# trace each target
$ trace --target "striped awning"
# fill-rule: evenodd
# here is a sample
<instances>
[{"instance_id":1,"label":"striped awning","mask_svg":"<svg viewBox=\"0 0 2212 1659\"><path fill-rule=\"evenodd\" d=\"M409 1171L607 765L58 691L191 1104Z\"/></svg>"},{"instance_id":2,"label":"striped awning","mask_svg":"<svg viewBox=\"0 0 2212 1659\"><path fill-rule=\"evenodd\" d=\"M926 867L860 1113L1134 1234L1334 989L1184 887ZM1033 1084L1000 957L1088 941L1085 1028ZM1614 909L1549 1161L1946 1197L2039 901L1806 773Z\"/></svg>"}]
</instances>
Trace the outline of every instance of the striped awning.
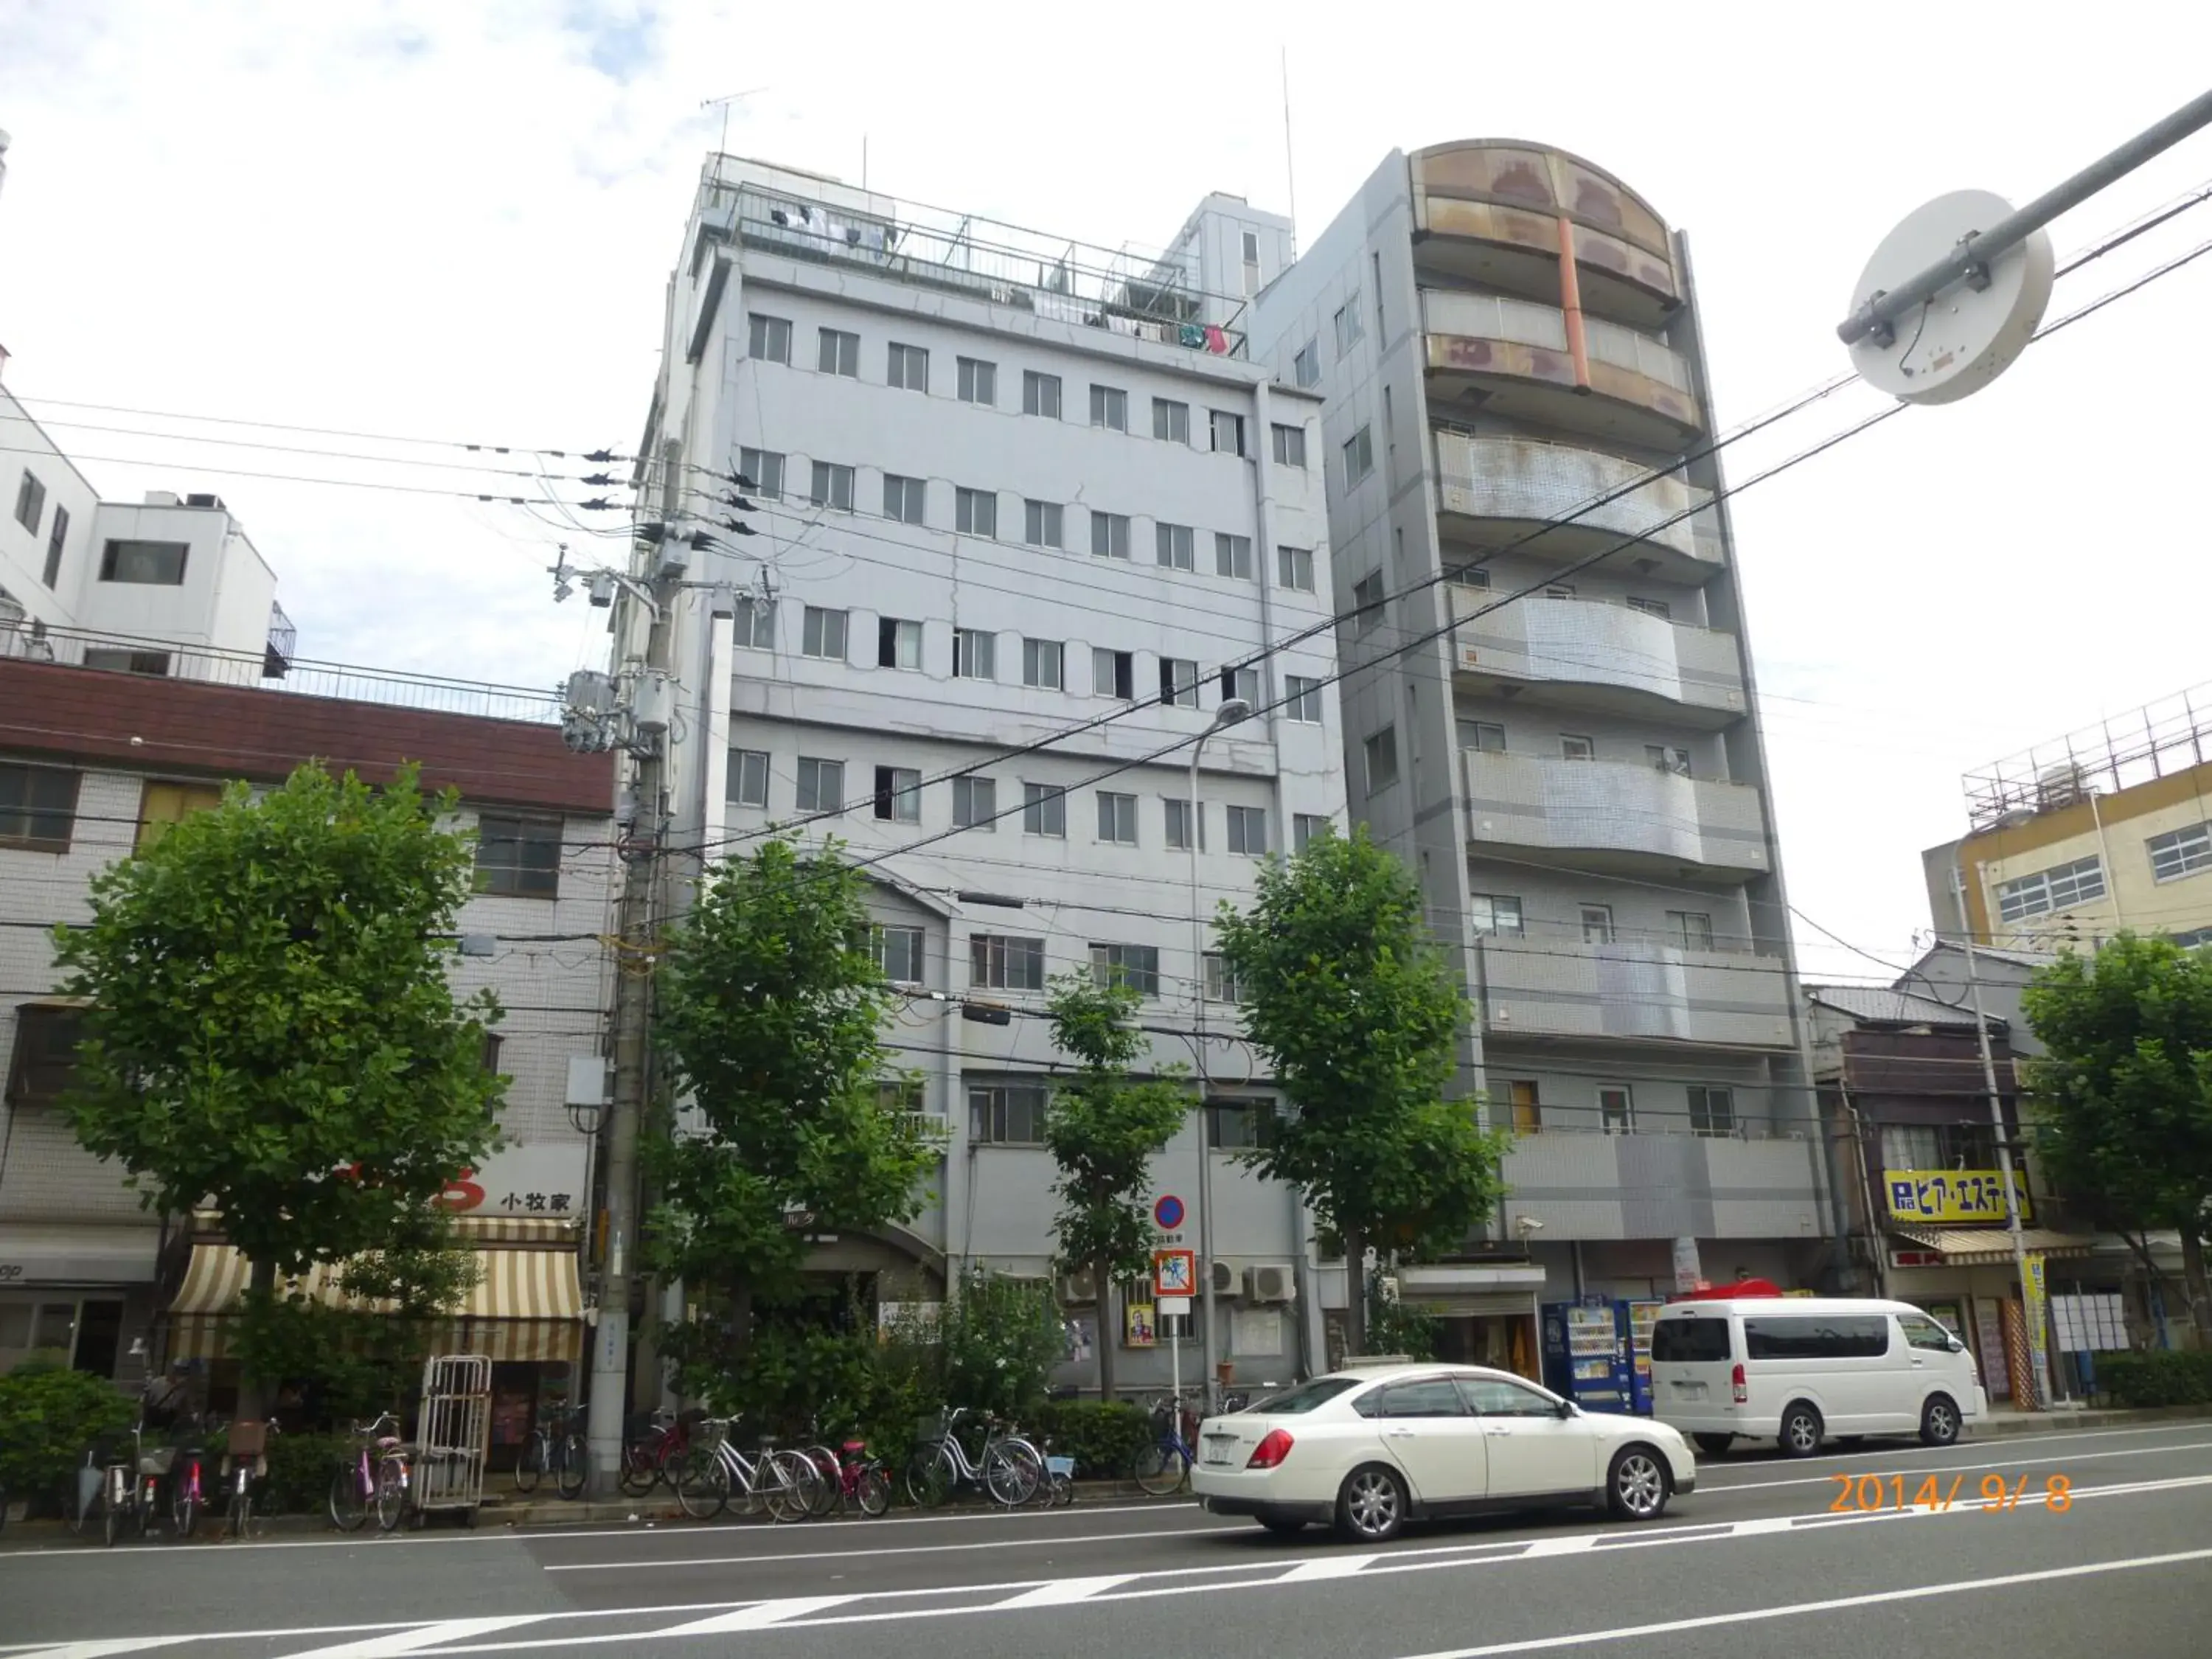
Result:
<instances>
[{"instance_id":1,"label":"striped awning","mask_svg":"<svg viewBox=\"0 0 2212 1659\"><path fill-rule=\"evenodd\" d=\"M581 1353L583 1304L573 1230L566 1223L531 1218L470 1218L456 1223L463 1244L471 1247L478 1271L477 1282L433 1340L439 1352L483 1354L498 1361L578 1360ZM236 1248L204 1231L196 1237L181 1285L169 1309L169 1358L210 1358L226 1357L240 1298L250 1282L251 1263ZM389 1312L390 1303L349 1297L340 1288L343 1264L317 1264L305 1275L280 1282L280 1289L330 1305L371 1313Z\"/></svg>"},{"instance_id":2,"label":"striped awning","mask_svg":"<svg viewBox=\"0 0 2212 1659\"><path fill-rule=\"evenodd\" d=\"M1948 1261L1961 1263L2011 1261L2013 1252L2010 1231L2003 1227L1954 1228L1892 1226L1891 1232L1917 1248L1936 1251ZM2094 1237L2037 1228L2022 1228L2021 1239L2026 1251L2057 1258L2090 1255L2094 1247Z\"/></svg>"}]
</instances>

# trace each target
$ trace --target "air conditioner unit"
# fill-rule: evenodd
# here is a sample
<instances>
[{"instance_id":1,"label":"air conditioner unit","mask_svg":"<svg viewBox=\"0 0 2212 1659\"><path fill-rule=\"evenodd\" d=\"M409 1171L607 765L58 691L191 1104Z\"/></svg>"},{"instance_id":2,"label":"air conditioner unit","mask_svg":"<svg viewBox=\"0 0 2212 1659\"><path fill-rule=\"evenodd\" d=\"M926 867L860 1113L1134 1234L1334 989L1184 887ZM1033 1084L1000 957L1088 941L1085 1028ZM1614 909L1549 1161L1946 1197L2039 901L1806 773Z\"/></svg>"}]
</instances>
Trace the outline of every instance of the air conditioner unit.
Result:
<instances>
[{"instance_id":1,"label":"air conditioner unit","mask_svg":"<svg viewBox=\"0 0 2212 1659\"><path fill-rule=\"evenodd\" d=\"M1249 1266L1245 1273L1248 1297L1255 1303L1288 1303L1295 1300L1296 1290L1293 1267L1287 1263L1266 1263Z\"/></svg>"},{"instance_id":2,"label":"air conditioner unit","mask_svg":"<svg viewBox=\"0 0 2212 1659\"><path fill-rule=\"evenodd\" d=\"M1095 1275L1088 1269L1061 1276L1057 1282L1058 1300L1064 1305L1078 1305L1095 1304L1097 1300Z\"/></svg>"},{"instance_id":3,"label":"air conditioner unit","mask_svg":"<svg viewBox=\"0 0 2212 1659\"><path fill-rule=\"evenodd\" d=\"M1217 1296L1233 1295L1238 1293L1238 1276L1234 1265L1216 1258L1210 1264L1213 1293Z\"/></svg>"}]
</instances>

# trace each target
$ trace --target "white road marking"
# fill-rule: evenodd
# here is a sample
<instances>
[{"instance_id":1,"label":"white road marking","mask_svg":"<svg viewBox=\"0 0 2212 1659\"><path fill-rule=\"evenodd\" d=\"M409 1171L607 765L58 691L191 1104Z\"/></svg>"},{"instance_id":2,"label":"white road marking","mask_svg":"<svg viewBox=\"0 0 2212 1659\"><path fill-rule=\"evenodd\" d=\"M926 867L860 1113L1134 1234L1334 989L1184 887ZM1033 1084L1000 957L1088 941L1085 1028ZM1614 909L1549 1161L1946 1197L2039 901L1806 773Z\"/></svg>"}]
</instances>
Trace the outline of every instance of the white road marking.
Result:
<instances>
[{"instance_id":1,"label":"white road marking","mask_svg":"<svg viewBox=\"0 0 2212 1659\"><path fill-rule=\"evenodd\" d=\"M2040 1455L2021 1458L2003 1458L1951 1464L1917 1464L1879 1469L1858 1465L1851 1471L1854 1474L1906 1475L2016 1468L2045 1462ZM1709 1496L1830 1483L1839 1478L1838 1472L1769 1480L1708 1484L1701 1480L1697 1496ZM2133 1456L2160 1455L2177 1452L2212 1449L2212 1440L2150 1447L2118 1449L2067 1455L2066 1463Z\"/></svg>"},{"instance_id":2,"label":"white road marking","mask_svg":"<svg viewBox=\"0 0 2212 1659\"><path fill-rule=\"evenodd\" d=\"M1538 1557L1559 1556L1584 1552L1592 1549L1599 1538L1608 1534L1595 1533L1541 1536L1532 1541L1525 1554Z\"/></svg>"},{"instance_id":3,"label":"white road marking","mask_svg":"<svg viewBox=\"0 0 2212 1659\"><path fill-rule=\"evenodd\" d=\"M1376 1554L1346 1554L1305 1560L1275 1581L1281 1583L1309 1583L1356 1576L1381 1558Z\"/></svg>"},{"instance_id":4,"label":"white road marking","mask_svg":"<svg viewBox=\"0 0 2212 1659\"><path fill-rule=\"evenodd\" d=\"M2212 1559L2212 1548L2068 1565L2024 1572L1891 1590L1598 1631L1556 1635L1412 1656L1409 1659L1484 1659L1609 1642L1644 1639L1658 1636L1953 1595L1966 1591L2004 1589L2091 1576Z\"/></svg>"},{"instance_id":5,"label":"white road marking","mask_svg":"<svg viewBox=\"0 0 2212 1659\"><path fill-rule=\"evenodd\" d=\"M1037 1547L1247 1531L1244 1522L1230 1520L1200 1526L1083 1534L1048 1534L1022 1538L968 1542L896 1547L865 1552L864 1559ZM761 1554L698 1556L661 1559L542 1564L542 1571L551 1573L606 1571L632 1572L675 1568L771 1565L784 1562L852 1559L863 1553L848 1549L764 1553Z\"/></svg>"},{"instance_id":6,"label":"white road marking","mask_svg":"<svg viewBox=\"0 0 2212 1659\"><path fill-rule=\"evenodd\" d=\"M848 1595L798 1597L764 1601L661 1631L656 1635L673 1637L759 1629L792 1621L845 1604L857 1598Z\"/></svg>"},{"instance_id":7,"label":"white road marking","mask_svg":"<svg viewBox=\"0 0 2212 1659\"><path fill-rule=\"evenodd\" d=\"M93 1640L16 1650L18 1659L106 1659L109 1656L135 1653L184 1642L205 1638L173 1636Z\"/></svg>"},{"instance_id":8,"label":"white road marking","mask_svg":"<svg viewBox=\"0 0 2212 1659\"><path fill-rule=\"evenodd\" d=\"M1079 1602L1133 1581L1137 1574L1115 1575L1059 1579L1036 1587L994 1606L1004 1610L1069 1605Z\"/></svg>"},{"instance_id":9,"label":"white road marking","mask_svg":"<svg viewBox=\"0 0 2212 1659\"><path fill-rule=\"evenodd\" d=\"M540 1622L545 1614L525 1614L457 1619L313 1649L286 1656L286 1659L388 1659L531 1623Z\"/></svg>"}]
</instances>

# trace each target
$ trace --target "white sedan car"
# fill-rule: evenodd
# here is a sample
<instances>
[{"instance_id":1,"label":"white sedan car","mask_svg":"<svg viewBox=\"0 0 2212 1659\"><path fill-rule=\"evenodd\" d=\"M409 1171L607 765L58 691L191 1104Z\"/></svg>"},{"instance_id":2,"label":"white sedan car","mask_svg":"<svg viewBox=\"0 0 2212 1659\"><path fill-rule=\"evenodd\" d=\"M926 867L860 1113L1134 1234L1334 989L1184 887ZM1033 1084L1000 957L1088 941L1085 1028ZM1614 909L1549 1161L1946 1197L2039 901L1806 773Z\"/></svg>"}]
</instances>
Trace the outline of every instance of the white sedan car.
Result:
<instances>
[{"instance_id":1,"label":"white sedan car","mask_svg":"<svg viewBox=\"0 0 2212 1659\"><path fill-rule=\"evenodd\" d=\"M1678 1431L1647 1418L1588 1412L1510 1373L1465 1365L1395 1364L1330 1373L1255 1403L1249 1411L1206 1419L1200 1425L1192 1485L1212 1513L1252 1516L1278 1534L1291 1534L1310 1522L1332 1523L1344 1537L1370 1544L1393 1538L1408 1518L1556 1505L1599 1505L1624 1519L1649 1521L1662 1516L1672 1494L1694 1491L1697 1468L1690 1448Z\"/></svg>"}]
</instances>

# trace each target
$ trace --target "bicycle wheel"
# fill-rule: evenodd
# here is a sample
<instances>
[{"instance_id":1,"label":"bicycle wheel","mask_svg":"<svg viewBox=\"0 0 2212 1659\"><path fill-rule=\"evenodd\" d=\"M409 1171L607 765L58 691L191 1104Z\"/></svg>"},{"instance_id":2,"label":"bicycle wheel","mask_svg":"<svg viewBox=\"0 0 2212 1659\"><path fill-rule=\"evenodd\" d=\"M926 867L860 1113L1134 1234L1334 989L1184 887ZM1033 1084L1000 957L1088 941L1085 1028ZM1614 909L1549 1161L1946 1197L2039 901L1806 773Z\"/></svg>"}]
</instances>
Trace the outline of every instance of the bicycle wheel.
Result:
<instances>
[{"instance_id":1,"label":"bicycle wheel","mask_svg":"<svg viewBox=\"0 0 2212 1659\"><path fill-rule=\"evenodd\" d=\"M823 1518L842 1508L845 1497L842 1462L827 1447L816 1446L797 1455L816 1476L809 1512L812 1518Z\"/></svg>"},{"instance_id":2,"label":"bicycle wheel","mask_svg":"<svg viewBox=\"0 0 2212 1659\"><path fill-rule=\"evenodd\" d=\"M622 1453L619 1485L623 1493L635 1498L643 1498L650 1493L661 1479L661 1470L658 1459L659 1442L626 1443Z\"/></svg>"},{"instance_id":3,"label":"bicycle wheel","mask_svg":"<svg viewBox=\"0 0 2212 1659\"><path fill-rule=\"evenodd\" d=\"M181 1461L172 1475L171 1513L177 1536L180 1538L190 1538L194 1529L200 1504L192 1478L194 1467Z\"/></svg>"},{"instance_id":4,"label":"bicycle wheel","mask_svg":"<svg viewBox=\"0 0 2212 1659\"><path fill-rule=\"evenodd\" d=\"M1134 1476L1140 1488L1151 1496L1170 1496L1180 1489L1188 1473L1188 1459L1178 1444L1164 1438L1144 1449L1135 1460Z\"/></svg>"},{"instance_id":5,"label":"bicycle wheel","mask_svg":"<svg viewBox=\"0 0 2212 1659\"><path fill-rule=\"evenodd\" d=\"M706 1521L721 1513L729 1500L730 1471L715 1450L704 1446L693 1446L688 1451L672 1480L680 1508L691 1518Z\"/></svg>"},{"instance_id":6,"label":"bicycle wheel","mask_svg":"<svg viewBox=\"0 0 2212 1659\"><path fill-rule=\"evenodd\" d=\"M909 1500L921 1508L936 1508L946 1502L957 1481L958 1473L952 1462L952 1454L942 1442L919 1447L910 1457L905 1474L905 1483Z\"/></svg>"},{"instance_id":7,"label":"bicycle wheel","mask_svg":"<svg viewBox=\"0 0 2212 1659\"><path fill-rule=\"evenodd\" d=\"M542 1431L533 1431L519 1457L513 1474L513 1483L516 1492L526 1495L535 1492L544 1469L548 1451L546 1438Z\"/></svg>"},{"instance_id":8,"label":"bicycle wheel","mask_svg":"<svg viewBox=\"0 0 2212 1659\"><path fill-rule=\"evenodd\" d=\"M245 1540L248 1535L251 1528L252 1500L248 1492L241 1487L232 1495L227 1516L226 1536L234 1540Z\"/></svg>"},{"instance_id":9,"label":"bicycle wheel","mask_svg":"<svg viewBox=\"0 0 2212 1659\"><path fill-rule=\"evenodd\" d=\"M118 1475L111 1470L103 1494L102 1514L104 1546L112 1547L120 1534L125 1518L124 1502L117 1494L121 1483Z\"/></svg>"},{"instance_id":10,"label":"bicycle wheel","mask_svg":"<svg viewBox=\"0 0 2212 1659\"><path fill-rule=\"evenodd\" d=\"M873 1518L883 1516L890 1506L892 1493L890 1478L879 1464L871 1462L860 1472L856 1482L855 1497L862 1515Z\"/></svg>"},{"instance_id":11,"label":"bicycle wheel","mask_svg":"<svg viewBox=\"0 0 2212 1659\"><path fill-rule=\"evenodd\" d=\"M366 1523L368 1517L368 1495L362 1490L361 1468L357 1461L341 1462L334 1470L328 1498L328 1509L334 1528L346 1533L358 1532Z\"/></svg>"},{"instance_id":12,"label":"bicycle wheel","mask_svg":"<svg viewBox=\"0 0 2212 1659\"><path fill-rule=\"evenodd\" d=\"M1042 1457L1024 1441L1009 1440L994 1443L987 1449L983 1472L985 1486L994 1500L1010 1508L1018 1507L1030 1501L1044 1475Z\"/></svg>"},{"instance_id":13,"label":"bicycle wheel","mask_svg":"<svg viewBox=\"0 0 2212 1659\"><path fill-rule=\"evenodd\" d=\"M804 1520L813 1513L822 1483L820 1473L805 1455L793 1451L781 1450L765 1455L761 1461L758 1476L762 1498L772 1520L783 1524Z\"/></svg>"},{"instance_id":14,"label":"bicycle wheel","mask_svg":"<svg viewBox=\"0 0 2212 1659\"><path fill-rule=\"evenodd\" d=\"M581 1434L572 1431L562 1437L556 1448L556 1487L562 1498L571 1500L578 1498L585 1490L588 1475L588 1451L585 1438Z\"/></svg>"},{"instance_id":15,"label":"bicycle wheel","mask_svg":"<svg viewBox=\"0 0 2212 1659\"><path fill-rule=\"evenodd\" d=\"M397 1456L386 1456L379 1461L375 1476L374 1504L380 1530L388 1534L397 1529L407 1510L409 1471L404 1460Z\"/></svg>"}]
</instances>

